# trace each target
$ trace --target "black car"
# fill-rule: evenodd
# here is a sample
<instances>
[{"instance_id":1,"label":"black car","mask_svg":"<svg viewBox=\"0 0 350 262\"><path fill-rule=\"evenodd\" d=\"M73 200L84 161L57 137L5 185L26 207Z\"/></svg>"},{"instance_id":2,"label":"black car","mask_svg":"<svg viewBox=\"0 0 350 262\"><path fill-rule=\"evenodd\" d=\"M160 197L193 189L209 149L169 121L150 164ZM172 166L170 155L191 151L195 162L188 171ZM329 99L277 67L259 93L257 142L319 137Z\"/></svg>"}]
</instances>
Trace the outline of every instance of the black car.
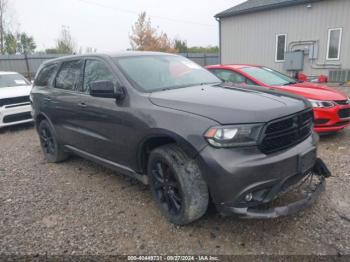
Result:
<instances>
[{"instance_id":1,"label":"black car","mask_svg":"<svg viewBox=\"0 0 350 262\"><path fill-rule=\"evenodd\" d=\"M147 52L128 52L110 56L104 55L71 56L49 61L42 65L36 77L31 94L33 113L44 154L49 162L61 162L71 154L76 154L99 163L149 184L161 211L174 224L186 224L200 218L206 211L210 200L223 215L234 214L240 217L257 218L270 218L293 213L309 205L325 187L325 177L330 175L328 169L316 155L317 137L313 132L313 117L311 105L302 98L257 87L247 89L223 83L214 75L186 58L170 54ZM301 200L278 207L265 208L265 205L300 182L313 177L319 177L319 182L314 189Z\"/></svg>"}]
</instances>

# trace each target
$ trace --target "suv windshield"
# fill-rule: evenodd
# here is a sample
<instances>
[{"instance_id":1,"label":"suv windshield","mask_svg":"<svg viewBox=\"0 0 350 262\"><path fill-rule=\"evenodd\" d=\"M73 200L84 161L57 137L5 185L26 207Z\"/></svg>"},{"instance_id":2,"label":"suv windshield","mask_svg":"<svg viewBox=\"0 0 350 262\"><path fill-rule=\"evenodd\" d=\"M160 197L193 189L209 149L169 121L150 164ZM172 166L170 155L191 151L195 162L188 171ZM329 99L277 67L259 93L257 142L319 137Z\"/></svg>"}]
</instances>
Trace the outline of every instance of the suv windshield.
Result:
<instances>
[{"instance_id":1,"label":"suv windshield","mask_svg":"<svg viewBox=\"0 0 350 262\"><path fill-rule=\"evenodd\" d=\"M156 91L187 87L196 85L207 84L221 83L221 80L208 71L197 64L181 56L165 55L146 55L142 56L134 56L113 58L114 62L134 85L138 89L143 92L152 92Z\"/></svg>"},{"instance_id":2,"label":"suv windshield","mask_svg":"<svg viewBox=\"0 0 350 262\"><path fill-rule=\"evenodd\" d=\"M0 74L0 88L9 87L22 86L26 86L31 84L24 78L24 77L19 74Z\"/></svg>"},{"instance_id":3,"label":"suv windshield","mask_svg":"<svg viewBox=\"0 0 350 262\"><path fill-rule=\"evenodd\" d=\"M271 86L277 86L293 84L297 83L296 80L269 68L263 67L250 67L246 68L243 68L242 71L243 71L259 81Z\"/></svg>"}]
</instances>

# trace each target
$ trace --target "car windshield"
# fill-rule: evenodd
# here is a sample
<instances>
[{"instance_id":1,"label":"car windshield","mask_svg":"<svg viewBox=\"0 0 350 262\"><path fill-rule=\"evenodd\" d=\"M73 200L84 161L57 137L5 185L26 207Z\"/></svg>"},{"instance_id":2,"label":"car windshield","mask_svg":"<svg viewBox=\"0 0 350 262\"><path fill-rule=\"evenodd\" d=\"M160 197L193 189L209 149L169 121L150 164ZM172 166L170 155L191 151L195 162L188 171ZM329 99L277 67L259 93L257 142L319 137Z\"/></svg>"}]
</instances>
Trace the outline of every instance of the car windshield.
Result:
<instances>
[{"instance_id":1,"label":"car windshield","mask_svg":"<svg viewBox=\"0 0 350 262\"><path fill-rule=\"evenodd\" d=\"M283 74L269 68L263 67L248 67L242 69L243 71L259 81L262 82L267 85L273 86L277 86L293 84L297 83L296 80Z\"/></svg>"},{"instance_id":2,"label":"car windshield","mask_svg":"<svg viewBox=\"0 0 350 262\"><path fill-rule=\"evenodd\" d=\"M137 89L143 92L150 92L180 88L182 88L196 85L220 83L223 82L208 71L197 64L181 56L167 55L143 55L141 56L134 56L114 58L114 62L122 71Z\"/></svg>"},{"instance_id":3,"label":"car windshield","mask_svg":"<svg viewBox=\"0 0 350 262\"><path fill-rule=\"evenodd\" d=\"M30 85L30 84L24 77L19 74L0 74L0 88L8 87L25 86Z\"/></svg>"}]
</instances>

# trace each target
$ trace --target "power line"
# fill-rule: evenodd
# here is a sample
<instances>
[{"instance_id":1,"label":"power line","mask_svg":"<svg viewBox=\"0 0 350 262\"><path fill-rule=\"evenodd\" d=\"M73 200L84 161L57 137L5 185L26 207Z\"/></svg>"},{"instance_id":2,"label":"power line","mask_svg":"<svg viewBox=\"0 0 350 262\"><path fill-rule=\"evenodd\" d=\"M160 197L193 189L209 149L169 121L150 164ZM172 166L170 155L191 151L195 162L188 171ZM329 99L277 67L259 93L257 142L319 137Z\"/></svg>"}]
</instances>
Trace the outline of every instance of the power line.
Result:
<instances>
[{"instance_id":1,"label":"power line","mask_svg":"<svg viewBox=\"0 0 350 262\"><path fill-rule=\"evenodd\" d=\"M119 12L130 13L136 15L140 14L139 13L135 11L124 9L117 8L103 4L95 2L88 0L76 0L87 4L98 6L105 9L114 10ZM194 21L180 20L166 17L153 15L148 15L152 18L155 18L169 21L178 23L191 24L202 26L211 27L218 27L214 25L213 25L196 22Z\"/></svg>"}]
</instances>

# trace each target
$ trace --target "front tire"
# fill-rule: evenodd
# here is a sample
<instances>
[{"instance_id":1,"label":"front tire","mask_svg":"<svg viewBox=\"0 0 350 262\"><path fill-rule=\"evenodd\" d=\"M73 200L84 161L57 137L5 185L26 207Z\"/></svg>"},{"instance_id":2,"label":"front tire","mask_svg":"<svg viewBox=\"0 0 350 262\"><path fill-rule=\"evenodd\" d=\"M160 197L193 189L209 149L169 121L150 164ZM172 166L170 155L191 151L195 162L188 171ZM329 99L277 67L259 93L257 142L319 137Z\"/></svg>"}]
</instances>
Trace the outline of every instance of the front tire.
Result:
<instances>
[{"instance_id":1,"label":"front tire","mask_svg":"<svg viewBox=\"0 0 350 262\"><path fill-rule=\"evenodd\" d=\"M179 225L184 225L198 219L204 215L207 209L209 200L209 195L207 186L201 175L200 170L196 161L189 158L179 147L174 144L170 144L157 148L151 152L148 164L148 173L151 190L158 206L165 217L172 223Z\"/></svg>"},{"instance_id":2,"label":"front tire","mask_svg":"<svg viewBox=\"0 0 350 262\"><path fill-rule=\"evenodd\" d=\"M68 155L64 150L63 146L58 143L53 129L47 120L43 120L39 123L38 130L39 136L42 150L47 161L51 163L57 163L63 161L67 159Z\"/></svg>"}]
</instances>

